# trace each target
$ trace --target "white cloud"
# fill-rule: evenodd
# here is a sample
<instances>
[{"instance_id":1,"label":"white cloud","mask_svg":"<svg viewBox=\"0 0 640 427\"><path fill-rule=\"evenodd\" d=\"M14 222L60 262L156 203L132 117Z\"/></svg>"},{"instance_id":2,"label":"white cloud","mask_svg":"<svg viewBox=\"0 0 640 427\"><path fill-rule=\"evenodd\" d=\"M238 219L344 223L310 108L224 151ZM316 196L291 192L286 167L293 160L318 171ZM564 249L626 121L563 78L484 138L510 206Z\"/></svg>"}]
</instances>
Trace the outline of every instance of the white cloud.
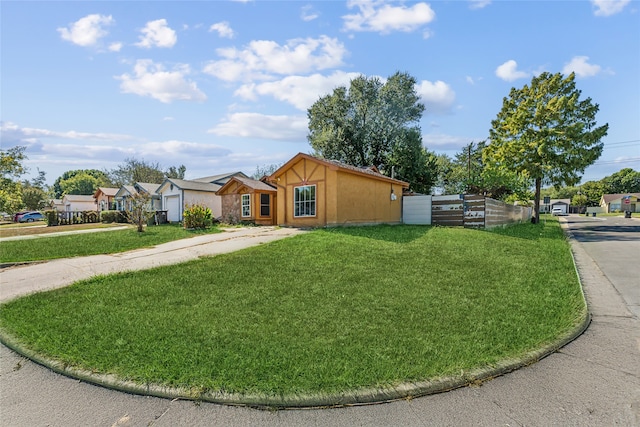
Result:
<instances>
[{"instance_id":1,"label":"white cloud","mask_svg":"<svg viewBox=\"0 0 640 427\"><path fill-rule=\"evenodd\" d=\"M517 62L514 60L509 60L496 68L496 76L506 81L512 81L523 78L529 77L529 73L522 71L517 71Z\"/></svg>"},{"instance_id":2,"label":"white cloud","mask_svg":"<svg viewBox=\"0 0 640 427\"><path fill-rule=\"evenodd\" d=\"M234 48L217 49L217 53L224 59L207 63L202 71L225 81L236 81L258 79L268 79L276 73L281 75L303 73L340 66L346 53L345 46L336 39L324 36L318 38L296 39L290 40L283 47L274 41L262 40L251 41L248 46L241 50Z\"/></svg>"},{"instance_id":3,"label":"white cloud","mask_svg":"<svg viewBox=\"0 0 640 427\"><path fill-rule=\"evenodd\" d=\"M319 15L314 9L312 5L306 5L301 8L301 19L306 22L308 22L316 19L320 16Z\"/></svg>"},{"instance_id":4,"label":"white cloud","mask_svg":"<svg viewBox=\"0 0 640 427\"><path fill-rule=\"evenodd\" d=\"M189 65L178 65L171 71L165 71L163 65L152 63L154 61L147 59L137 61L134 67L134 75L124 74L115 78L121 80L121 89L123 93L131 93L143 96L148 96L158 100L164 103L170 103L176 100L195 101L203 101L207 99L206 95L199 90L195 82L189 81L185 78L190 72Z\"/></svg>"},{"instance_id":5,"label":"white cloud","mask_svg":"<svg viewBox=\"0 0 640 427\"><path fill-rule=\"evenodd\" d=\"M175 162L178 159L190 157L195 157L199 158L208 157L218 157L230 154L232 150L213 144L207 144L173 140L158 142L150 142L136 146L136 155L147 158L158 158L165 162L171 161Z\"/></svg>"},{"instance_id":6,"label":"white cloud","mask_svg":"<svg viewBox=\"0 0 640 427\"><path fill-rule=\"evenodd\" d=\"M596 16L601 16L605 17L613 15L619 13L624 9L626 5L630 3L630 0L590 0L595 9L594 14Z\"/></svg>"},{"instance_id":7,"label":"white cloud","mask_svg":"<svg viewBox=\"0 0 640 427\"><path fill-rule=\"evenodd\" d=\"M359 13L347 15L343 16L344 24L344 29L348 31L364 31L385 33L389 33L393 31L411 32L429 23L435 19L435 13L428 4L423 2L417 3L410 7L402 5L398 6L393 6L384 1L378 0L350 0L346 3L348 8L359 8Z\"/></svg>"},{"instance_id":8,"label":"white cloud","mask_svg":"<svg viewBox=\"0 0 640 427\"><path fill-rule=\"evenodd\" d=\"M108 50L114 52L119 52L121 49L123 45L121 42L114 42L109 45Z\"/></svg>"},{"instance_id":9,"label":"white cloud","mask_svg":"<svg viewBox=\"0 0 640 427\"><path fill-rule=\"evenodd\" d=\"M426 114L435 113L440 114L449 113L455 101L455 93L449 85L442 81L431 82L426 80L424 80L416 86L416 90L422 101L425 105L425 110Z\"/></svg>"},{"instance_id":10,"label":"white cloud","mask_svg":"<svg viewBox=\"0 0 640 427\"><path fill-rule=\"evenodd\" d=\"M135 139L129 135L117 134L80 132L71 130L62 132L35 128L23 128L12 122L0 122L0 139L3 141L3 145L18 145L25 142L33 143L40 138L56 138L78 140L107 141L111 142L118 141L125 141Z\"/></svg>"},{"instance_id":11,"label":"white cloud","mask_svg":"<svg viewBox=\"0 0 640 427\"><path fill-rule=\"evenodd\" d=\"M86 47L96 45L100 39L109 33L102 27L111 25L115 22L111 16L92 14L86 16L71 24L68 28L62 27L57 29L63 39L71 42L77 45Z\"/></svg>"},{"instance_id":12,"label":"white cloud","mask_svg":"<svg viewBox=\"0 0 640 427\"><path fill-rule=\"evenodd\" d=\"M170 48L174 46L177 41L176 31L167 26L167 21L163 18L158 20L147 22L146 26L141 31L142 35L139 37L140 42L136 43L135 46L146 48L157 47Z\"/></svg>"},{"instance_id":13,"label":"white cloud","mask_svg":"<svg viewBox=\"0 0 640 427\"><path fill-rule=\"evenodd\" d=\"M209 31L210 32L217 32L219 36L224 38L228 38L230 39L234 37L234 32L232 28L230 26L228 22L224 21L223 22L219 22L214 24L210 26Z\"/></svg>"},{"instance_id":14,"label":"white cloud","mask_svg":"<svg viewBox=\"0 0 640 427\"><path fill-rule=\"evenodd\" d=\"M477 9L481 9L491 4L492 0L469 0L470 4L469 7L474 10Z\"/></svg>"},{"instance_id":15,"label":"white cloud","mask_svg":"<svg viewBox=\"0 0 640 427\"><path fill-rule=\"evenodd\" d=\"M306 142L306 137L308 129L308 120L306 116L266 115L255 113L234 113L226 117L225 121L212 128L208 132L220 136L226 136L274 140L281 141Z\"/></svg>"},{"instance_id":16,"label":"white cloud","mask_svg":"<svg viewBox=\"0 0 640 427\"><path fill-rule=\"evenodd\" d=\"M571 61L564 66L562 72L564 74L569 74L573 71L579 77L591 77L596 75L602 72L602 68L598 65L588 63L589 57L587 56L576 56L571 59Z\"/></svg>"},{"instance_id":17,"label":"white cloud","mask_svg":"<svg viewBox=\"0 0 640 427\"><path fill-rule=\"evenodd\" d=\"M422 134L423 145L429 149L437 152L442 151L457 151L464 146L475 140L476 141L482 140L484 138L472 138L441 134Z\"/></svg>"},{"instance_id":18,"label":"white cloud","mask_svg":"<svg viewBox=\"0 0 640 427\"><path fill-rule=\"evenodd\" d=\"M346 73L341 71L337 71L327 77L320 74L315 74L308 76L290 76L278 81L269 82L258 84L246 84L241 86L234 94L246 100L256 100L258 96L271 96L275 99L286 102L294 106L300 110L306 111L311 105L321 97L332 92L337 86L344 86L348 87L351 80L361 75L357 73Z\"/></svg>"}]
</instances>

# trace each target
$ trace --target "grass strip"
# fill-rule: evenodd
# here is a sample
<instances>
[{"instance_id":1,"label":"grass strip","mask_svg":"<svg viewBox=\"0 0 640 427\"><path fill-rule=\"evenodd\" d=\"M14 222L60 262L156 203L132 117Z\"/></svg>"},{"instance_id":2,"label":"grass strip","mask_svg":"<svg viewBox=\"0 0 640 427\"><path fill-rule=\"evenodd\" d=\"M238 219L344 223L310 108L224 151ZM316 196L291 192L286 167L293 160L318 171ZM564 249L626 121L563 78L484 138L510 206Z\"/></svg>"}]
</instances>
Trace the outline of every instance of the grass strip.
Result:
<instances>
[{"instance_id":1,"label":"grass strip","mask_svg":"<svg viewBox=\"0 0 640 427\"><path fill-rule=\"evenodd\" d=\"M221 232L216 226L205 230L186 230L180 225L165 224L146 227L144 232L138 233L134 228L100 233L90 233L45 237L33 239L3 241L0 245L0 263L6 263L44 260L102 254L117 253L135 249L153 246L175 240L192 237L204 234Z\"/></svg>"},{"instance_id":2,"label":"grass strip","mask_svg":"<svg viewBox=\"0 0 640 427\"><path fill-rule=\"evenodd\" d=\"M586 310L568 246L556 219L535 225L527 224L490 231L420 226L382 226L320 230L246 250L169 267L108 276L83 281L66 288L13 300L0 308L0 326L38 352L78 368L117 375L128 380L205 390L276 395L342 392L357 388L383 386L456 374L518 356L551 342L577 325Z\"/></svg>"}]
</instances>

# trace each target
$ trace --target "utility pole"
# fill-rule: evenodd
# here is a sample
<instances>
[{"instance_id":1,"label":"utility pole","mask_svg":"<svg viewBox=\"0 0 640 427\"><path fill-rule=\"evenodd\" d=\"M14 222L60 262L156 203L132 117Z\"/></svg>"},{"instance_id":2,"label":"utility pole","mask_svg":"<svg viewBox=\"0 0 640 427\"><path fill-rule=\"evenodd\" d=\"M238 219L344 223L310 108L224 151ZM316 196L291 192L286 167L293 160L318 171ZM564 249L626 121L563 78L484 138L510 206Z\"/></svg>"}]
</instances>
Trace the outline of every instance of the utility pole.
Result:
<instances>
[{"instance_id":1,"label":"utility pole","mask_svg":"<svg viewBox=\"0 0 640 427\"><path fill-rule=\"evenodd\" d=\"M470 186L471 180L471 151L473 144L473 142L469 144L468 149L468 174L467 189L467 193L469 193Z\"/></svg>"}]
</instances>

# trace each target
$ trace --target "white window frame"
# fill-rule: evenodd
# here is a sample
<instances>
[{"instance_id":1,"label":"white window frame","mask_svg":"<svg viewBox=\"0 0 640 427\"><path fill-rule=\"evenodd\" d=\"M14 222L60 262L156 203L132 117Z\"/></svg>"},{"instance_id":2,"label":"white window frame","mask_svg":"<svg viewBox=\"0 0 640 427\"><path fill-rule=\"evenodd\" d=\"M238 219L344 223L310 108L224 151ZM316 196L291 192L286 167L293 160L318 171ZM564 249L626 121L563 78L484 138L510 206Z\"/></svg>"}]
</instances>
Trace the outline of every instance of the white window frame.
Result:
<instances>
[{"instance_id":1,"label":"white window frame","mask_svg":"<svg viewBox=\"0 0 640 427\"><path fill-rule=\"evenodd\" d=\"M293 208L295 218L310 217L316 217L317 201L317 190L316 185L305 185L303 186L294 187ZM310 192L304 191L308 188Z\"/></svg>"},{"instance_id":2,"label":"white window frame","mask_svg":"<svg viewBox=\"0 0 640 427\"><path fill-rule=\"evenodd\" d=\"M250 194L242 194L241 197L241 215L243 218L250 217L251 215L251 199Z\"/></svg>"}]
</instances>

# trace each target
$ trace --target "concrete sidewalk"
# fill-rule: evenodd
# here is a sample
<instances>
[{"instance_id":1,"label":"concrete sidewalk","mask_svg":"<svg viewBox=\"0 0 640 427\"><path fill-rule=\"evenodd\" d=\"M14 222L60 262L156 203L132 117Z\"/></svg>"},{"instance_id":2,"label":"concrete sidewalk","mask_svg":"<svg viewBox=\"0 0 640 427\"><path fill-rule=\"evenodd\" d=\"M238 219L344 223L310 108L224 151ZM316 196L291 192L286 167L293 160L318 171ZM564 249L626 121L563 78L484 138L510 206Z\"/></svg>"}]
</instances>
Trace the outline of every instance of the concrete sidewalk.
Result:
<instances>
[{"instance_id":1,"label":"concrete sidewalk","mask_svg":"<svg viewBox=\"0 0 640 427\"><path fill-rule=\"evenodd\" d=\"M175 264L207 256L211 256L231 252L303 233L304 230L292 228L264 227L228 229L221 233L211 234L173 241L149 248L135 250L123 253L61 259L38 263L18 265L0 270L0 303L30 293L62 287L93 276L135 270L142 270L165 265Z\"/></svg>"}]
</instances>

